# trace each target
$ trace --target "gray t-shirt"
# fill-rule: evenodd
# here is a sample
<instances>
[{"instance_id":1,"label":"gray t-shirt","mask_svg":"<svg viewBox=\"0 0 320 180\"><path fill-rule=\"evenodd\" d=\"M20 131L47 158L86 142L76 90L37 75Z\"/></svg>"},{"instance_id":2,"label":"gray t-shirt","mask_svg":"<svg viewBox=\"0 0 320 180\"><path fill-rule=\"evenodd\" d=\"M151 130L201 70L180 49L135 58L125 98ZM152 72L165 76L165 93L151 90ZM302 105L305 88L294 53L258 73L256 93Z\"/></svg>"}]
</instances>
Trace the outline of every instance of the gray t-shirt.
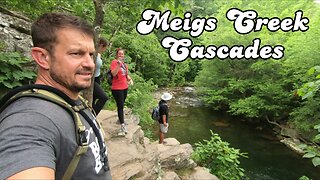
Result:
<instances>
[{"instance_id":1,"label":"gray t-shirt","mask_svg":"<svg viewBox=\"0 0 320 180\"><path fill-rule=\"evenodd\" d=\"M5 109L0 115L0 179L5 179L10 176L26 169L34 167L47 167L55 169L55 179L61 179L65 172L78 146L76 141L75 128L74 122L71 114L67 111L58 105L38 98L27 97L23 97L14 102ZM105 171L100 160L100 150L97 138L91 127L81 116L82 122L86 126L87 138L89 141L89 147L87 152L82 155L79 163L73 175L72 179L111 179L110 171ZM88 110L89 117L95 118Z\"/></svg>"}]
</instances>

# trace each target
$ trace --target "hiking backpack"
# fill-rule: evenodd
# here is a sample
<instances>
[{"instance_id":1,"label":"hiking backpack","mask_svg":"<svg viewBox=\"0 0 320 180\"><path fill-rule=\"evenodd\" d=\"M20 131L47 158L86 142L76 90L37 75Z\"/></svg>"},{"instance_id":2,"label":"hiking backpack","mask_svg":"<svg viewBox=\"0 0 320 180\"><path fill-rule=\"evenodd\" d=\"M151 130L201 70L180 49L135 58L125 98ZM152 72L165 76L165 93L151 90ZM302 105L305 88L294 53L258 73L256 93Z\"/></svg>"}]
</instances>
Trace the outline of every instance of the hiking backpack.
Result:
<instances>
[{"instance_id":1,"label":"hiking backpack","mask_svg":"<svg viewBox=\"0 0 320 180\"><path fill-rule=\"evenodd\" d=\"M155 121L159 121L161 117L160 116L160 106L159 105L155 107L154 107L151 114L151 118ZM168 104L164 103L160 105L165 105L168 106L166 105Z\"/></svg>"},{"instance_id":2,"label":"hiking backpack","mask_svg":"<svg viewBox=\"0 0 320 180\"><path fill-rule=\"evenodd\" d=\"M154 107L151 114L151 118L156 121L159 121L160 119L160 112L159 111L160 107L159 106L155 106L157 107Z\"/></svg>"},{"instance_id":3,"label":"hiking backpack","mask_svg":"<svg viewBox=\"0 0 320 180\"><path fill-rule=\"evenodd\" d=\"M111 70L110 68L107 72L106 76L107 82L111 87L112 83L114 77L111 72ZM120 66L124 67L126 70L128 76L128 72L127 71L128 71L126 66L124 63L123 66L122 65ZM117 78L118 78L118 75L114 76Z\"/></svg>"},{"instance_id":4,"label":"hiking backpack","mask_svg":"<svg viewBox=\"0 0 320 180\"><path fill-rule=\"evenodd\" d=\"M110 85L112 85L113 76L111 72L111 70L110 68L107 72L106 79L107 79L107 83Z\"/></svg>"},{"instance_id":5,"label":"hiking backpack","mask_svg":"<svg viewBox=\"0 0 320 180\"><path fill-rule=\"evenodd\" d=\"M80 95L81 105L77 105L74 101L61 91L52 87L44 85L36 84L31 85L27 85L16 88L10 91L4 96L0 99L0 113L8 106L13 102L18 99L24 97L33 97L43 99L56 104L60 106L66 110L71 113L75 126L76 136L76 140L78 144L78 147L62 178L64 180L70 180L79 162L81 155L87 152L89 146L86 137L85 126L83 125L79 115L80 113L89 124L92 128L97 137L100 148L100 152L101 158L104 164L104 170L107 171L110 167L106 167L108 163L107 162L108 160L105 154L106 148L103 144L103 140L98 129L94 124L94 123L87 115L83 110L91 107L87 105L89 103L84 99ZM101 128L102 128L101 123L97 122Z\"/></svg>"}]
</instances>

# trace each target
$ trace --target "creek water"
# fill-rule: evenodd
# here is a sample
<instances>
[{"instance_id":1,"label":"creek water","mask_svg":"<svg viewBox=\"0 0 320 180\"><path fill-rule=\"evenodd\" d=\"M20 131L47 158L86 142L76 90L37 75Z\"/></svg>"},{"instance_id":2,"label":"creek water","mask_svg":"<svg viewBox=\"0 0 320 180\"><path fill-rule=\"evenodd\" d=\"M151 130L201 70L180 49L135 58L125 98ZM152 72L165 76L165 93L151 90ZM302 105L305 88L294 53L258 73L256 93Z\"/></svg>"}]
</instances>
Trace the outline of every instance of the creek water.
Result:
<instances>
[{"instance_id":1,"label":"creek water","mask_svg":"<svg viewBox=\"0 0 320 180\"><path fill-rule=\"evenodd\" d=\"M186 88L178 91L174 91L174 98L169 103L170 110L169 121L169 131L166 137L175 137L181 144L188 143L195 147L194 144L205 139L209 140L211 136L210 130L219 135L223 141L230 143L230 147L238 149L242 152L248 153L248 158L240 158L240 167L244 168L246 176L250 179L255 180L297 180L302 176L306 176L314 180L320 180L320 167L315 168L312 164L311 160L303 158L278 141L272 131L267 129L259 128L229 116L226 114L204 107L201 103L195 96L192 88Z\"/></svg>"}]
</instances>

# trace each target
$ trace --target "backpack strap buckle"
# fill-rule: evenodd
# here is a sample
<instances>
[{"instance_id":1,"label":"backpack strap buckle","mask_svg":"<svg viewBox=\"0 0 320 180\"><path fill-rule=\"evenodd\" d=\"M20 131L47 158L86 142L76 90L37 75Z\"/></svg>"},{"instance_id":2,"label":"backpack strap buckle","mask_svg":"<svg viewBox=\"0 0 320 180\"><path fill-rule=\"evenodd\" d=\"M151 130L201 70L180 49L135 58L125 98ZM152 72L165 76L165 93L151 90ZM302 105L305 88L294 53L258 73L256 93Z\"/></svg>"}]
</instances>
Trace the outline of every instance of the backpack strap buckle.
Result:
<instances>
[{"instance_id":1,"label":"backpack strap buckle","mask_svg":"<svg viewBox=\"0 0 320 180\"><path fill-rule=\"evenodd\" d=\"M103 163L103 167L104 171L109 171L110 169L108 161L108 158L106 154L105 153L105 146L104 148L104 152L103 150L100 154L101 158L101 162Z\"/></svg>"},{"instance_id":2,"label":"backpack strap buckle","mask_svg":"<svg viewBox=\"0 0 320 180\"><path fill-rule=\"evenodd\" d=\"M79 145L82 146L88 146L88 142L87 135L85 129L84 125L83 127L82 125L81 128L80 126L78 130L79 138Z\"/></svg>"}]
</instances>

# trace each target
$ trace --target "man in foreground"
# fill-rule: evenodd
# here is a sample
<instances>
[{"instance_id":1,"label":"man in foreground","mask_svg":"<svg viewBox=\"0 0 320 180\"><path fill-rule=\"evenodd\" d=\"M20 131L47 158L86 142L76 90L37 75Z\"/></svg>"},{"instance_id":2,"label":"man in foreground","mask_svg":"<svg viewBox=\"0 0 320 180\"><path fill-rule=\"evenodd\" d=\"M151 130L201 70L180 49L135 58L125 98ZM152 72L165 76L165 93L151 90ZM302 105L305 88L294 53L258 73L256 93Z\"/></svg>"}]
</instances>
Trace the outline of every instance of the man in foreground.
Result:
<instances>
[{"instance_id":1,"label":"man in foreground","mask_svg":"<svg viewBox=\"0 0 320 180\"><path fill-rule=\"evenodd\" d=\"M40 98L30 97L23 97L11 103L0 115L0 179L111 179L105 143L101 143L103 139L103 134L101 129L90 109L80 97L80 91L90 87L95 66L93 56L95 52L92 27L86 22L77 17L58 13L49 13L41 16L33 24L31 30L31 34L34 46L31 50L31 54L38 67L37 78L35 84L46 85L60 91L80 106L86 107L84 110L85 116L79 114L81 121L84 126L85 135L81 137L82 143L88 145L85 153L80 156L80 159L69 178L65 174L79 146L77 140L77 131L73 116L65 109L58 105Z\"/></svg>"}]
</instances>

